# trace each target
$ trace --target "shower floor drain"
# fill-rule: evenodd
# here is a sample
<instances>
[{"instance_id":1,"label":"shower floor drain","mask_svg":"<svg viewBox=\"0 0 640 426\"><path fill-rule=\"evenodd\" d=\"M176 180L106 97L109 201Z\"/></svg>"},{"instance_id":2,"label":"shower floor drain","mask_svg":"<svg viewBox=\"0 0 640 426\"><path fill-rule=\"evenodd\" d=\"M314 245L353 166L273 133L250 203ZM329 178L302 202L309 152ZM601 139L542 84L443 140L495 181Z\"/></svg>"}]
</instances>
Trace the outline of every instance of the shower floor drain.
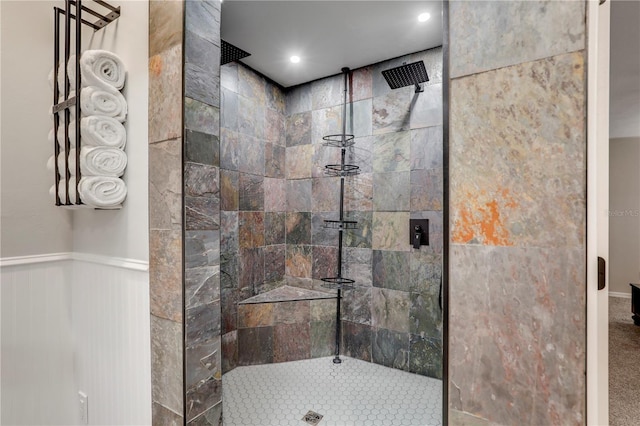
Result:
<instances>
[{"instance_id":1,"label":"shower floor drain","mask_svg":"<svg viewBox=\"0 0 640 426\"><path fill-rule=\"evenodd\" d=\"M319 423L323 417L322 415L317 413L313 411L309 411L302 419L302 420L311 425L318 425Z\"/></svg>"}]
</instances>

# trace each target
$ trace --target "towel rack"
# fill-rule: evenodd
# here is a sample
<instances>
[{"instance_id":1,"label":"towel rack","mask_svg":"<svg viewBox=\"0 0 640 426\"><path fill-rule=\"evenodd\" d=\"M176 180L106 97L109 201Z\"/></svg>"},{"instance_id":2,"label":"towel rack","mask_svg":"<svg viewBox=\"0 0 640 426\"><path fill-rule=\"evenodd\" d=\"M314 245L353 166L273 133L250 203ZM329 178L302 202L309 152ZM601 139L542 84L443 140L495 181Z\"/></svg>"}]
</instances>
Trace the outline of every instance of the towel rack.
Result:
<instances>
[{"instance_id":1,"label":"towel rack","mask_svg":"<svg viewBox=\"0 0 640 426\"><path fill-rule=\"evenodd\" d=\"M65 8L54 7L54 50L53 73L53 104L52 111L54 118L53 138L54 142L54 173L55 177L54 188L56 206L65 206L82 205L78 190L81 175L80 170L80 104L79 99L81 83L80 66L82 24L86 25L96 31L100 30L120 17L120 7L115 7L102 0L92 0L92 8L83 5L81 0L65 0ZM69 169L69 156L71 145L69 138L69 131L71 111L71 107L75 108L75 161L75 203L70 202L70 183L71 173ZM75 22L75 88L75 95L70 97L71 88L69 83L67 65L70 59L72 18ZM59 195L60 173L58 162L60 151L58 136L60 125L64 126L64 148L65 199L61 200ZM59 88L58 79L61 51L60 46L62 41L64 49L64 81L63 88ZM93 22L83 18L83 12L98 19ZM95 9L95 5L100 6L105 11L101 13ZM61 31L61 19L64 15L64 31ZM61 90L64 95L64 99L60 101ZM64 118L60 124L60 115Z\"/></svg>"}]
</instances>

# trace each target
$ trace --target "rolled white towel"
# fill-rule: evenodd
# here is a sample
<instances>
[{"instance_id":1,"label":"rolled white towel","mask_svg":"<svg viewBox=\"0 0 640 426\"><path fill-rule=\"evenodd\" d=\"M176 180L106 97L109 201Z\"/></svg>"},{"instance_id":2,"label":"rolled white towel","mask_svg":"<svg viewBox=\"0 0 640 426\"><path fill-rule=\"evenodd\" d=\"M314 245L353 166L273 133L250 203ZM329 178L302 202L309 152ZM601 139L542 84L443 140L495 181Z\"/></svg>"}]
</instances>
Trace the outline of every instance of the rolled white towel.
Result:
<instances>
[{"instance_id":1,"label":"rolled white towel","mask_svg":"<svg viewBox=\"0 0 640 426\"><path fill-rule=\"evenodd\" d=\"M123 180L115 177L97 176L81 177L78 188L81 200L85 204L92 207L101 208L107 208L119 206L124 200L127 194L127 189Z\"/></svg>"},{"instance_id":2,"label":"rolled white towel","mask_svg":"<svg viewBox=\"0 0 640 426\"><path fill-rule=\"evenodd\" d=\"M69 171L72 176L75 175L76 169L76 149L71 149L69 157ZM65 169L65 152L61 151L58 156L58 171L61 176L66 176ZM47 162L47 170L53 173L55 173L54 159L53 161L54 156L52 154L49 158Z\"/></svg>"},{"instance_id":3,"label":"rolled white towel","mask_svg":"<svg viewBox=\"0 0 640 426\"><path fill-rule=\"evenodd\" d=\"M104 50L88 50L82 53L80 60L80 70L82 78L81 85L84 87L95 86L108 91L120 91L124 86L126 77L126 73L124 65L121 59L114 53ZM67 69L71 85L75 87L75 74L76 70L75 55L73 55L68 62Z\"/></svg>"},{"instance_id":4,"label":"rolled white towel","mask_svg":"<svg viewBox=\"0 0 640 426\"><path fill-rule=\"evenodd\" d=\"M89 116L81 119L80 125L81 136L83 144L94 146L104 146L116 148L124 148L126 144L126 131L123 125L117 120L113 118L104 116Z\"/></svg>"},{"instance_id":5,"label":"rolled white towel","mask_svg":"<svg viewBox=\"0 0 640 426\"><path fill-rule=\"evenodd\" d=\"M80 152L80 164L82 176L104 176L119 177L123 175L127 164L127 155L121 149L108 147L83 147Z\"/></svg>"},{"instance_id":6,"label":"rolled white towel","mask_svg":"<svg viewBox=\"0 0 640 426\"><path fill-rule=\"evenodd\" d=\"M60 198L60 202L63 204L66 204L66 179L60 179L58 187L58 194ZM75 178L69 182L69 198L71 203L75 204L76 200L76 192L74 187L75 183ZM50 195L55 201L55 185L52 185L49 190Z\"/></svg>"},{"instance_id":7,"label":"rolled white towel","mask_svg":"<svg viewBox=\"0 0 640 426\"><path fill-rule=\"evenodd\" d=\"M75 146L76 138L76 132L75 121L71 121L69 125L69 138L71 146ZM58 143L61 148L65 150L65 145L64 141L65 141L64 135L65 131L63 125L58 125ZM54 133L54 129L50 129L48 136L48 140L51 145L54 141L53 135Z\"/></svg>"},{"instance_id":8,"label":"rolled white towel","mask_svg":"<svg viewBox=\"0 0 640 426\"><path fill-rule=\"evenodd\" d=\"M100 89L94 86L89 86L81 90L80 100L82 113L86 116L95 115L100 115L112 117L121 122L125 121L127 114L127 103L120 92L113 92Z\"/></svg>"}]
</instances>

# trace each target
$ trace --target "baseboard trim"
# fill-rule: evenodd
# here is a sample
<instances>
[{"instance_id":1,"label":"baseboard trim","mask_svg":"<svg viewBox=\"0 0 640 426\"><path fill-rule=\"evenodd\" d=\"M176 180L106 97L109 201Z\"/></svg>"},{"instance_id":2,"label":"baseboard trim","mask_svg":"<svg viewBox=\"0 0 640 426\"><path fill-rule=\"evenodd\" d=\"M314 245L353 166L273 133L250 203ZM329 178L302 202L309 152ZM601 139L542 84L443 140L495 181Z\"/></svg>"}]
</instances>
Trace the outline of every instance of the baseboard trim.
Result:
<instances>
[{"instance_id":1,"label":"baseboard trim","mask_svg":"<svg viewBox=\"0 0 640 426\"><path fill-rule=\"evenodd\" d=\"M613 292L609 291L609 296L612 297L622 298L631 299L631 293L615 292Z\"/></svg>"},{"instance_id":2,"label":"baseboard trim","mask_svg":"<svg viewBox=\"0 0 640 426\"><path fill-rule=\"evenodd\" d=\"M35 255L0 258L0 267L18 266L72 260L116 267L124 269L146 272L149 271L149 263L145 261L92 254L87 253L63 252L64 253L43 254Z\"/></svg>"}]
</instances>

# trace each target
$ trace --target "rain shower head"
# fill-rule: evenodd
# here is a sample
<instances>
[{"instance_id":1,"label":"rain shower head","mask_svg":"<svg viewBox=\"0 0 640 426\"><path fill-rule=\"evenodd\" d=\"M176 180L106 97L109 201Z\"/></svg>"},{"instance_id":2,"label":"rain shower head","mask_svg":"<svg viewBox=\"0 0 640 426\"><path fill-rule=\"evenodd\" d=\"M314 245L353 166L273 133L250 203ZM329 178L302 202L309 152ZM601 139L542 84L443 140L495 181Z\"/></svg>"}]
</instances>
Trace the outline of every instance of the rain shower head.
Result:
<instances>
[{"instance_id":1,"label":"rain shower head","mask_svg":"<svg viewBox=\"0 0 640 426\"><path fill-rule=\"evenodd\" d=\"M224 65L231 62L250 56L251 54L221 39L221 61L220 65Z\"/></svg>"},{"instance_id":2,"label":"rain shower head","mask_svg":"<svg viewBox=\"0 0 640 426\"><path fill-rule=\"evenodd\" d=\"M382 74L389 85L391 89L395 89L408 86L415 85L416 89L416 93L424 91L419 84L430 80L429 79L423 60L408 64L404 64L400 66L383 71Z\"/></svg>"}]
</instances>

